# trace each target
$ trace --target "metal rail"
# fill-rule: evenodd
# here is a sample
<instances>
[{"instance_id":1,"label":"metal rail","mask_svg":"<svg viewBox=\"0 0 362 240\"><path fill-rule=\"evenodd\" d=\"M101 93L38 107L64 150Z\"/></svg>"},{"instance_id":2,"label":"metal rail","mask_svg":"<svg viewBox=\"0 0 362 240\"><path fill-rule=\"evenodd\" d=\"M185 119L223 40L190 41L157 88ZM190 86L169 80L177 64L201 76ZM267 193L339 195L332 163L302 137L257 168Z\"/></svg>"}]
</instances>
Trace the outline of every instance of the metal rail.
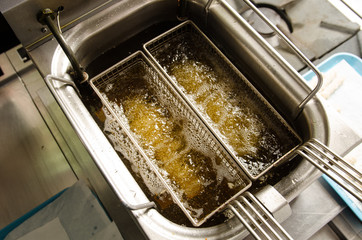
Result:
<instances>
[{"instance_id":1,"label":"metal rail","mask_svg":"<svg viewBox=\"0 0 362 240\"><path fill-rule=\"evenodd\" d=\"M320 89L323 83L323 78L322 74L308 58L296 47L294 43L289 40L290 39L283 34L264 14L249 0L243 0L250 8L252 10L275 32L280 38L284 40L287 45L291 48L300 59L304 61L307 65L316 75L318 80L317 84L313 90L304 98L298 106L297 109L297 113L299 113L305 106L317 93ZM209 0L206 5L204 10L207 14L212 4L215 0ZM235 14L236 17L241 18L240 14Z\"/></svg>"},{"instance_id":2,"label":"metal rail","mask_svg":"<svg viewBox=\"0 0 362 240\"><path fill-rule=\"evenodd\" d=\"M306 159L310 162L321 171L327 175L350 193L360 201L362 201L362 173L357 170L352 166L331 150L322 143L316 139L312 139L302 145L296 152L298 154Z\"/></svg>"},{"instance_id":3,"label":"metal rail","mask_svg":"<svg viewBox=\"0 0 362 240\"><path fill-rule=\"evenodd\" d=\"M277 239L292 239L291 237L257 199L249 192L245 192L239 199L241 201L235 200L228 206L253 236L255 239L262 240L266 239L270 240Z\"/></svg>"},{"instance_id":4,"label":"metal rail","mask_svg":"<svg viewBox=\"0 0 362 240\"><path fill-rule=\"evenodd\" d=\"M242 0L267 24L267 25L274 30L277 35L284 40L287 44L297 55L299 57L307 64L316 75L318 79L317 85L315 87L307 96L298 106L298 110L302 110L307 103L313 98L320 89L323 83L323 77L321 73L307 57L294 45L294 43L289 40L289 38L284 35L267 17L249 0Z\"/></svg>"}]
</instances>

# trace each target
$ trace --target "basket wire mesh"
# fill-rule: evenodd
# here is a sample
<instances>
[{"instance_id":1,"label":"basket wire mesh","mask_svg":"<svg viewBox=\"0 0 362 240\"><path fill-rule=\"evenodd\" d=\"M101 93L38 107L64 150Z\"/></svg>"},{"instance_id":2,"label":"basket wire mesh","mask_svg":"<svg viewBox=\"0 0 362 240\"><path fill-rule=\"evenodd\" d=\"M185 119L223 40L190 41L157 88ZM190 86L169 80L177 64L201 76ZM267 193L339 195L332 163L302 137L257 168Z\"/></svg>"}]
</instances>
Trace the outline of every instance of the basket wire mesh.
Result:
<instances>
[{"instance_id":1,"label":"basket wire mesh","mask_svg":"<svg viewBox=\"0 0 362 240\"><path fill-rule=\"evenodd\" d=\"M146 161L161 181L164 186L170 193L175 201L194 225L198 227L216 212L222 209L230 202L246 190L251 186L251 182L245 174L235 162L215 137L198 117L184 100L175 90L151 62L139 51L107 70L90 80L90 85L100 98L107 109L113 116L128 139ZM152 151L155 147L147 147L147 144L142 143L142 135L130 127L130 123L125 116L125 112L121 97L117 96L123 88L127 88L125 81L127 81L130 86L137 85L149 90L155 94L151 99L156 99L159 104L166 109L167 115L171 115L173 120L178 119L183 129L183 135L186 139L190 152L195 153L196 152L203 157L196 169L206 168L215 170L215 174L211 177L201 170L196 173L198 174L197 181L201 182L201 189L196 196L188 197L185 190L172 177L172 173L166 171L163 167L166 163L160 162ZM204 166L202 161L207 161ZM214 182L210 182L215 176ZM142 84L136 83L141 80ZM188 165L187 161L182 163ZM192 165L187 169L192 169ZM190 171L190 175L195 174Z\"/></svg>"},{"instance_id":2,"label":"basket wire mesh","mask_svg":"<svg viewBox=\"0 0 362 240\"><path fill-rule=\"evenodd\" d=\"M153 60L169 81L185 100L198 116L216 137L233 158L243 169L251 179L256 180L272 168L290 157L295 149L301 144L301 140L297 134L271 105L243 75L203 33L191 21L187 21L144 44L144 49L149 57ZM223 73L228 82L236 89L246 89L248 96L247 100L250 105L254 105L257 110L257 115L262 115L261 120L267 123L267 127L272 129L276 136L281 139L280 142L288 143L284 148L282 154L278 153L274 159L267 159L259 162L258 156L251 160L242 156L237 151L229 142L229 140L218 127L208 114L204 107L195 101L196 95L187 91L187 86L180 84L178 77L172 74L172 64L178 61L183 65L193 58L197 59L196 64L203 59L213 59L214 62L207 62L207 67ZM234 97L241 102L246 99L239 96L243 95L235 91ZM209 89L200 90L200 92L213 94L214 86ZM189 52L185 51L187 43L191 46L197 46ZM227 98L231 95L230 93Z\"/></svg>"}]
</instances>

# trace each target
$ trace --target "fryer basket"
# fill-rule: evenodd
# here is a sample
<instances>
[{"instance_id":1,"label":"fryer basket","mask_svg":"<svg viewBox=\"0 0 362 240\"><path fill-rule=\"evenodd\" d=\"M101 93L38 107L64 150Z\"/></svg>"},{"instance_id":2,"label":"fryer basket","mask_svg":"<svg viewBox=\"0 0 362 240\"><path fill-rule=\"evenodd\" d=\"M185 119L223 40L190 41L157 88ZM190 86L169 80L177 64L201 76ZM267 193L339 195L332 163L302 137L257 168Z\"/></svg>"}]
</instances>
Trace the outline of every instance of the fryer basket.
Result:
<instances>
[{"instance_id":1,"label":"fryer basket","mask_svg":"<svg viewBox=\"0 0 362 240\"><path fill-rule=\"evenodd\" d=\"M203 223L216 212L224 208L229 203L251 186L251 182L245 174L229 155L215 137L210 133L206 127L184 101L152 63L139 51L107 70L90 80L90 85L100 98L107 109L113 116L128 139L153 170L159 178L164 186L170 193L175 201L194 225L199 226ZM152 148L148 148L140 142L140 137L137 132L133 131L125 117L125 112L122 106L122 99L117 97L122 88L126 88L124 82L129 81L128 84L133 81L141 81L140 78L147 84L146 88L150 89L162 106L168 110L173 118L182 119L181 122L188 140L195 142L190 148L195 149L207 156L206 160L212 161L212 165L217 166L217 178L214 179L215 183L208 183L207 190L201 190L199 194L189 199L178 185L162 167L162 165L152 153ZM200 175L198 179L205 179L210 180L207 176ZM228 189L225 189L223 182L227 182ZM199 206L211 206L200 209ZM220 200L221 195L226 195ZM203 202L197 202L200 198ZM204 198L205 193L209 196ZM134 82L135 85L139 84Z\"/></svg>"},{"instance_id":2,"label":"fryer basket","mask_svg":"<svg viewBox=\"0 0 362 240\"><path fill-rule=\"evenodd\" d=\"M251 179L255 180L259 178L275 166L290 158L291 154L299 147L302 141L296 133L271 105L243 75L204 34L197 27L192 21L187 21L144 44L144 49L148 55L155 63L165 75L170 82L183 97L193 110L197 113L199 117L222 144L223 146L248 175ZM192 64L200 62L205 65L207 69L211 69L216 72L216 77L222 78L227 83L217 83L223 88L222 84L231 85L236 89L244 89L240 92L232 89L222 90L223 92L234 91L233 94L226 94L227 100L231 99L235 102L247 101L247 108L252 105L257 106L252 108L266 125L280 141L287 144L283 146L282 154L276 154L266 160L260 161L257 158L263 154L257 155L250 160L240 155L236 149L229 143L231 138L226 137L210 117L204 105L196 100L199 96L193 92L187 91L187 86L180 84L178 77L173 75L171 70L174 63L178 61L182 65L191 59L196 59ZM212 95L215 87L214 85L210 84L210 95ZM234 104L233 108L238 107L241 109L246 106L241 106ZM203 74L201 71L196 74ZM248 94L248 98L243 96Z\"/></svg>"}]
</instances>

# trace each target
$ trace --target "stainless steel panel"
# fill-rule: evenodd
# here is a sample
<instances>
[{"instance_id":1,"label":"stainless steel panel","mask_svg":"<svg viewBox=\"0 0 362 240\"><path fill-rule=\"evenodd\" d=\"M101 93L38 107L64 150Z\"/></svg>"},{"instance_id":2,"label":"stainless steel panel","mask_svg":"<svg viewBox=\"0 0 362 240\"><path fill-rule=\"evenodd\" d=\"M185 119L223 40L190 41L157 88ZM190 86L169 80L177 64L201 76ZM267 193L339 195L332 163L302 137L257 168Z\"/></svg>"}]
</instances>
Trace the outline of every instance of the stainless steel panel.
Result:
<instances>
[{"instance_id":1,"label":"stainless steel panel","mask_svg":"<svg viewBox=\"0 0 362 240\"><path fill-rule=\"evenodd\" d=\"M11 65L6 55L2 54L0 57L0 66L4 73L0 80L0 159L0 228L4 227L11 222L49 198L63 189L70 186L77 180L72 170L38 111L20 79L19 79Z\"/></svg>"}]
</instances>

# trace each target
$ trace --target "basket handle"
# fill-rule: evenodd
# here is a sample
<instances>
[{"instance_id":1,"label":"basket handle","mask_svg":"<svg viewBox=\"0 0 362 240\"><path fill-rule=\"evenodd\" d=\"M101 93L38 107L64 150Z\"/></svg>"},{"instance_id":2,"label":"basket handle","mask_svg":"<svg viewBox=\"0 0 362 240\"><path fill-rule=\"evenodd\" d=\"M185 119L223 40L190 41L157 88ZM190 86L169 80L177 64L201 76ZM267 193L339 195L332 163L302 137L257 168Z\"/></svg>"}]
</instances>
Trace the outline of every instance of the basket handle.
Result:
<instances>
[{"instance_id":1,"label":"basket handle","mask_svg":"<svg viewBox=\"0 0 362 240\"><path fill-rule=\"evenodd\" d=\"M288 240L293 239L282 227L258 200L249 192L245 192L242 196L228 205L228 206L248 230L254 237L256 239L277 239Z\"/></svg>"},{"instance_id":2,"label":"basket handle","mask_svg":"<svg viewBox=\"0 0 362 240\"><path fill-rule=\"evenodd\" d=\"M53 95L56 99L59 104L62 105L62 101L58 94L54 85L53 84L54 81L57 81L65 84L62 86L72 86L80 97L80 93L74 82L74 81L59 77L51 75L47 75L45 78L45 81L50 89ZM136 210L152 208L156 208L156 204L152 201L144 203L138 204L134 204L130 203L120 194L118 194L118 196L123 205L127 208L131 210Z\"/></svg>"},{"instance_id":3,"label":"basket handle","mask_svg":"<svg viewBox=\"0 0 362 240\"><path fill-rule=\"evenodd\" d=\"M321 142L316 139L312 138L297 149L295 155L299 155L307 160L346 190L350 193L360 201L362 201L362 173L360 172L331 150Z\"/></svg>"},{"instance_id":4,"label":"basket handle","mask_svg":"<svg viewBox=\"0 0 362 240\"><path fill-rule=\"evenodd\" d=\"M321 73L311 61L296 47L294 43L279 30L261 11L249 0L243 0L250 8L252 10L273 30L279 37L285 41L287 45L291 48L298 57L305 62L310 69L316 74L317 78L318 79L317 84L314 88L301 102L298 106L297 108L297 112L299 112L303 110L305 106L317 93L320 89L323 83L323 77Z\"/></svg>"}]
</instances>

